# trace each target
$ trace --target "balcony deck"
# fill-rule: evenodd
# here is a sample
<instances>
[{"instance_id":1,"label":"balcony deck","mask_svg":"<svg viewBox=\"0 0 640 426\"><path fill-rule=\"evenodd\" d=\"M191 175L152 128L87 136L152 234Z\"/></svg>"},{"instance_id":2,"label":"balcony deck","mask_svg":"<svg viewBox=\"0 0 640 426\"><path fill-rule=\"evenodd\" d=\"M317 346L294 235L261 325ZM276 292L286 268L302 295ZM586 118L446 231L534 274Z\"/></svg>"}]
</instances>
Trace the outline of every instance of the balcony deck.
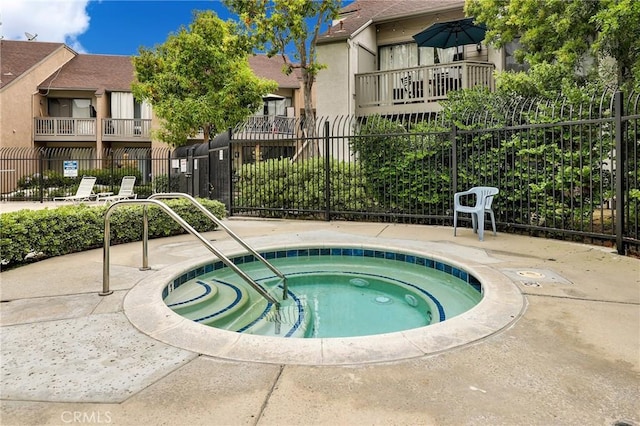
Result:
<instances>
[{"instance_id":1,"label":"balcony deck","mask_svg":"<svg viewBox=\"0 0 640 426\"><path fill-rule=\"evenodd\" d=\"M102 120L102 140L107 141L151 141L151 119L124 119L106 118Z\"/></svg>"},{"instance_id":2,"label":"balcony deck","mask_svg":"<svg viewBox=\"0 0 640 426\"><path fill-rule=\"evenodd\" d=\"M493 75L494 65L490 63L471 61L459 61L457 62L359 74L355 76L356 115L404 113L433 112L443 109L438 102L447 98L449 92L466 88L481 86L495 90L495 81Z\"/></svg>"},{"instance_id":3,"label":"balcony deck","mask_svg":"<svg viewBox=\"0 0 640 426\"><path fill-rule=\"evenodd\" d=\"M34 141L96 141L96 118L48 117L36 117L34 125Z\"/></svg>"},{"instance_id":4,"label":"balcony deck","mask_svg":"<svg viewBox=\"0 0 640 426\"><path fill-rule=\"evenodd\" d=\"M97 140L97 118L89 118L48 117L34 117L34 141L63 141L67 142L71 141L94 142ZM120 119L106 118L101 120L101 132L102 140L109 141L137 141L147 142L151 141L151 120L147 119Z\"/></svg>"}]
</instances>

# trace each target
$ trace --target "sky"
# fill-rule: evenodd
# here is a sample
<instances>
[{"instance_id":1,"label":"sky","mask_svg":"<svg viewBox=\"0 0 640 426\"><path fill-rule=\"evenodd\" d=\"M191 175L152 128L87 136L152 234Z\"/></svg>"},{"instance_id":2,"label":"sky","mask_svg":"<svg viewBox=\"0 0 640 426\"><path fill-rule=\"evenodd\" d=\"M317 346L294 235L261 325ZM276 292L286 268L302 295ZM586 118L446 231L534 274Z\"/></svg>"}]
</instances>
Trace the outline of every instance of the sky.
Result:
<instances>
[{"instance_id":1,"label":"sky","mask_svg":"<svg viewBox=\"0 0 640 426\"><path fill-rule=\"evenodd\" d=\"M182 26L187 27L192 21L194 10L213 10L222 20L235 19L220 0L197 1L185 0L44 0L0 0L0 36L7 40L27 40L26 33L41 42L63 42L79 53L119 55L137 55L140 47L151 48L164 42L170 33L177 32Z\"/></svg>"}]
</instances>

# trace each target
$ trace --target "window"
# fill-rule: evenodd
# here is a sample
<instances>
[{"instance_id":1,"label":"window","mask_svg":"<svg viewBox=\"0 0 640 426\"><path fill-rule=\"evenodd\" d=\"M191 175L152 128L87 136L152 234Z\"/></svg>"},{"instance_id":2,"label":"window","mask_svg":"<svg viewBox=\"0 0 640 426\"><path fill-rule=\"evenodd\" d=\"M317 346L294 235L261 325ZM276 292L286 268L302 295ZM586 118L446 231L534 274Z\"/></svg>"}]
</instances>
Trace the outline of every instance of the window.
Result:
<instances>
[{"instance_id":1,"label":"window","mask_svg":"<svg viewBox=\"0 0 640 426\"><path fill-rule=\"evenodd\" d=\"M286 108L291 106L292 102L291 98L288 97L286 98L283 97L282 99L264 99L263 110L263 115L268 116L287 116Z\"/></svg>"},{"instance_id":2,"label":"window","mask_svg":"<svg viewBox=\"0 0 640 426\"><path fill-rule=\"evenodd\" d=\"M56 117L90 118L92 113L91 108L92 107L90 99L51 98L48 98L48 106L49 116Z\"/></svg>"},{"instance_id":3,"label":"window","mask_svg":"<svg viewBox=\"0 0 640 426\"><path fill-rule=\"evenodd\" d=\"M383 71L390 70L414 67L424 65L430 65L434 64L434 49L429 47L418 47L416 43L397 44L399 45L384 46L379 48L379 70Z\"/></svg>"},{"instance_id":4,"label":"window","mask_svg":"<svg viewBox=\"0 0 640 426\"><path fill-rule=\"evenodd\" d=\"M515 55L516 51L521 48L520 39L516 38L510 42L505 45L505 71L522 72L529 70L529 65L526 63L521 63L517 62Z\"/></svg>"}]
</instances>

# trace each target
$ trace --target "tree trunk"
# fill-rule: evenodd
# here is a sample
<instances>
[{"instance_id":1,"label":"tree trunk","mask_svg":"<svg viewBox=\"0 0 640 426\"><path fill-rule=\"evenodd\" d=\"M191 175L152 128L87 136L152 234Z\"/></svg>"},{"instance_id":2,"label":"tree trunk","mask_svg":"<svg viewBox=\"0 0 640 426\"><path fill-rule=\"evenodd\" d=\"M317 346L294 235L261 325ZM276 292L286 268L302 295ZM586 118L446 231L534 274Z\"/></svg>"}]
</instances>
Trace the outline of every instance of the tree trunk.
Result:
<instances>
[{"instance_id":1,"label":"tree trunk","mask_svg":"<svg viewBox=\"0 0 640 426\"><path fill-rule=\"evenodd\" d=\"M302 125L303 137L307 139L309 143L307 143L308 155L311 157L316 157L320 156L320 149L318 140L316 137L316 119L312 103L312 89L314 82L314 77L308 73L306 69L302 69L304 104L304 108L305 114Z\"/></svg>"}]
</instances>

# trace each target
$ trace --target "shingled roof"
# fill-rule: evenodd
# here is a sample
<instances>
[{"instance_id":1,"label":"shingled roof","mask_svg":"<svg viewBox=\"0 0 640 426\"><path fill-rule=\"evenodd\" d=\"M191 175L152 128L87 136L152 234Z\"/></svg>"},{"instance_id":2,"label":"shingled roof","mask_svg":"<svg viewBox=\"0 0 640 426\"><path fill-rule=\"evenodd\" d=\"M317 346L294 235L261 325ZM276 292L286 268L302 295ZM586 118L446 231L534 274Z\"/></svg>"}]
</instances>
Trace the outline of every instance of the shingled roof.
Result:
<instances>
[{"instance_id":1,"label":"shingled roof","mask_svg":"<svg viewBox=\"0 0 640 426\"><path fill-rule=\"evenodd\" d=\"M349 38L353 34L365 26L368 22L379 23L454 9L461 9L464 5L464 0L358 0L341 9L337 23L318 38L318 44L337 41Z\"/></svg>"},{"instance_id":2,"label":"shingled roof","mask_svg":"<svg viewBox=\"0 0 640 426\"><path fill-rule=\"evenodd\" d=\"M285 75L282 71L284 62L281 56L274 56L270 58L265 55L254 55L249 57L249 63L251 68L256 75L260 77L276 81L278 84L279 88L288 89L295 89L300 88L299 74L296 69L291 75Z\"/></svg>"},{"instance_id":3,"label":"shingled roof","mask_svg":"<svg viewBox=\"0 0 640 426\"><path fill-rule=\"evenodd\" d=\"M110 91L131 91L131 85L135 78L132 57L128 56L111 55L77 54L63 43L0 40L0 88L4 87L36 65L58 49L68 49L76 55L59 69L39 84L38 89L43 90L74 90L93 91L98 94ZM265 55L254 55L249 57L249 63L255 74L261 77L276 81L281 89L295 89L300 88L299 72L295 70L291 75L285 75L282 71L284 62L281 56L275 56L270 58Z\"/></svg>"},{"instance_id":4,"label":"shingled roof","mask_svg":"<svg viewBox=\"0 0 640 426\"><path fill-rule=\"evenodd\" d=\"M59 73L54 73L39 85L39 89L92 90L99 94L108 91L131 91L131 85L134 79L134 71L131 56L105 55L87 55L83 54L74 58L62 67Z\"/></svg>"},{"instance_id":5,"label":"shingled roof","mask_svg":"<svg viewBox=\"0 0 640 426\"><path fill-rule=\"evenodd\" d=\"M24 41L0 40L0 89L6 86L43 60L54 52L59 49L70 49L62 43L55 43Z\"/></svg>"}]
</instances>

